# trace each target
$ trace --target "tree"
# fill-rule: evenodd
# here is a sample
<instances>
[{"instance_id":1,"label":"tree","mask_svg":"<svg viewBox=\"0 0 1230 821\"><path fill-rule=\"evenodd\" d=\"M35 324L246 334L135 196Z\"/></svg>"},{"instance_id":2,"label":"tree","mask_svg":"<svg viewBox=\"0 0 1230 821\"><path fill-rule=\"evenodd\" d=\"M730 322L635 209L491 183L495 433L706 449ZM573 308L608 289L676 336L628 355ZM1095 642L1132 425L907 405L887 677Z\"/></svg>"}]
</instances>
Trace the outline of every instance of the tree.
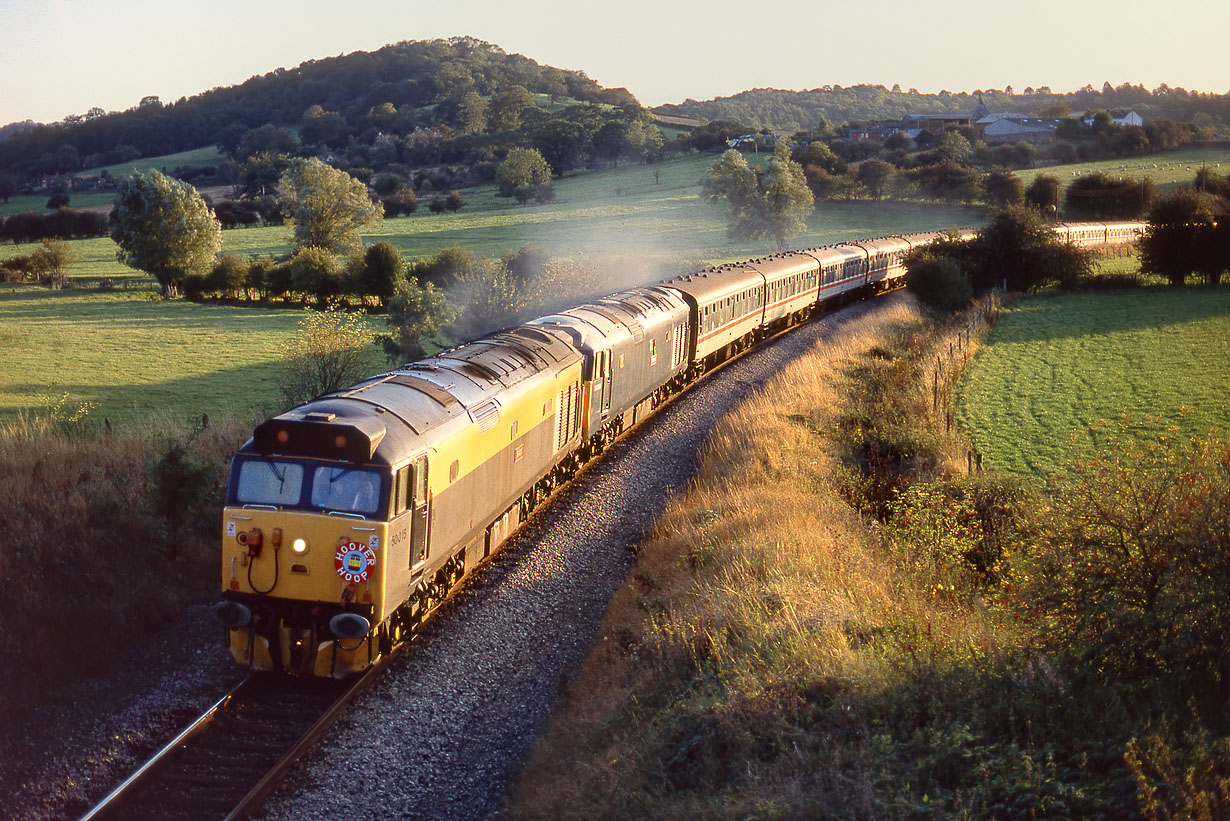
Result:
<instances>
[{"instance_id":1,"label":"tree","mask_svg":"<svg viewBox=\"0 0 1230 821\"><path fill-rule=\"evenodd\" d=\"M68 244L62 241L45 239L41 242L43 247L34 251L31 255L32 267L40 278L45 277L53 288L62 288L67 282L65 271L72 262L74 255Z\"/></svg>"},{"instance_id":2,"label":"tree","mask_svg":"<svg viewBox=\"0 0 1230 821\"><path fill-rule=\"evenodd\" d=\"M831 174L841 174L845 172L846 165L830 148L826 143L819 141L814 141L800 152L796 159L801 165L812 165L823 169Z\"/></svg>"},{"instance_id":3,"label":"tree","mask_svg":"<svg viewBox=\"0 0 1230 821\"><path fill-rule=\"evenodd\" d=\"M969 140L956 130L950 130L945 132L939 141L937 152L944 158L962 164L967 163L973 150Z\"/></svg>"},{"instance_id":4,"label":"tree","mask_svg":"<svg viewBox=\"0 0 1230 821\"><path fill-rule=\"evenodd\" d=\"M1212 266L1203 260L1212 244L1207 238L1215 233L1213 203L1211 196L1190 190L1182 190L1163 198L1150 210L1145 231L1138 243L1142 272L1165 276L1173 285L1182 285L1190 273L1202 268L1207 272Z\"/></svg>"},{"instance_id":5,"label":"tree","mask_svg":"<svg viewBox=\"0 0 1230 821\"><path fill-rule=\"evenodd\" d=\"M279 387L287 403L298 404L351 385L368 375L370 368L367 346L373 339L372 330L363 314L334 309L323 312L310 311L299 323L296 336L280 346L282 369Z\"/></svg>"},{"instance_id":6,"label":"tree","mask_svg":"<svg viewBox=\"0 0 1230 821\"><path fill-rule=\"evenodd\" d=\"M515 148L510 150L503 161L497 167L496 180L500 196L512 196L524 205L533 197L539 186L550 184L551 170L544 157L536 149Z\"/></svg>"},{"instance_id":7,"label":"tree","mask_svg":"<svg viewBox=\"0 0 1230 821\"><path fill-rule=\"evenodd\" d=\"M226 297L238 297L240 293L248 288L248 271L249 265L246 260L234 254L222 254L206 279L207 287Z\"/></svg>"},{"instance_id":8,"label":"tree","mask_svg":"<svg viewBox=\"0 0 1230 821\"><path fill-rule=\"evenodd\" d=\"M974 264L972 268L974 291L980 294L1006 281L1009 289L1027 291L1049 280L1070 287L1089 273L1093 259L1088 251L1062 243L1036 211L1018 205L998 211L978 233L973 243Z\"/></svg>"},{"instance_id":9,"label":"tree","mask_svg":"<svg viewBox=\"0 0 1230 821\"><path fill-rule=\"evenodd\" d=\"M1008 168L994 168L985 178L983 183L987 201L997 207L1004 207L1023 204L1023 194L1021 180Z\"/></svg>"},{"instance_id":10,"label":"tree","mask_svg":"<svg viewBox=\"0 0 1230 821\"><path fill-rule=\"evenodd\" d=\"M1043 531L1048 548L1034 577L1048 612L1051 638L1086 655L1095 669L1137 680L1152 677L1188 679L1197 692L1211 692L1223 687L1227 668L1224 639L1230 628L1230 473L1226 465L1227 443L1214 440L1184 442L1169 435L1150 443L1137 443L1132 436L1113 432L1098 455L1074 462L1056 484Z\"/></svg>"},{"instance_id":11,"label":"tree","mask_svg":"<svg viewBox=\"0 0 1230 821\"><path fill-rule=\"evenodd\" d=\"M221 228L219 222L194 187L153 170L136 174L121 182L117 190L117 202L111 236L119 247L117 254L119 260L155 276L165 295L176 295L180 280L192 273L203 275L210 269L221 246Z\"/></svg>"},{"instance_id":12,"label":"tree","mask_svg":"<svg viewBox=\"0 0 1230 821\"><path fill-rule=\"evenodd\" d=\"M1065 213L1074 219L1102 220L1129 219L1143 216L1153 201L1155 192L1152 180L1148 178L1114 177L1098 172L1080 177L1067 187L1064 203Z\"/></svg>"},{"instance_id":13,"label":"tree","mask_svg":"<svg viewBox=\"0 0 1230 821\"><path fill-rule=\"evenodd\" d=\"M1060 181L1056 177L1044 174L1037 176L1024 193L1025 203L1049 217L1053 217L1057 213Z\"/></svg>"},{"instance_id":14,"label":"tree","mask_svg":"<svg viewBox=\"0 0 1230 821\"><path fill-rule=\"evenodd\" d=\"M276 127L270 123L245 132L239 145L237 159L244 160L262 154L276 155L281 154L292 154L299 149L299 139L293 132L288 129Z\"/></svg>"},{"instance_id":15,"label":"tree","mask_svg":"<svg viewBox=\"0 0 1230 821\"><path fill-rule=\"evenodd\" d=\"M787 141L781 140L764 168L750 168L743 155L732 149L725 152L709 171L702 185L703 195L713 203L725 201L728 209L728 236L737 239L774 239L779 249L785 249L787 240L801 232L814 206L814 197L808 185L801 166L790 158L790 148Z\"/></svg>"},{"instance_id":16,"label":"tree","mask_svg":"<svg viewBox=\"0 0 1230 821\"><path fill-rule=\"evenodd\" d=\"M513 130L520 128L522 111L526 108L534 106L533 97L523 85L512 85L501 89L493 96L488 111L488 121L492 131Z\"/></svg>"},{"instance_id":17,"label":"tree","mask_svg":"<svg viewBox=\"0 0 1230 821\"><path fill-rule=\"evenodd\" d=\"M400 282L388 303L387 324L391 331L377 337L392 362L408 362L423 358L428 352L425 341L434 336L455 319L457 313L448 302L444 293L430 282L421 282L416 276Z\"/></svg>"},{"instance_id":18,"label":"tree","mask_svg":"<svg viewBox=\"0 0 1230 821\"><path fill-rule=\"evenodd\" d=\"M359 229L377 223L383 216L383 205L371 199L364 184L352 176L314 158L294 161L281 179L280 186L283 192L283 205L294 228L294 240L297 248L316 247L339 253L351 253L360 247Z\"/></svg>"},{"instance_id":19,"label":"tree","mask_svg":"<svg viewBox=\"0 0 1230 821\"><path fill-rule=\"evenodd\" d=\"M7 204L11 196L18 192L18 183L17 179L13 174L0 172L0 198Z\"/></svg>"},{"instance_id":20,"label":"tree","mask_svg":"<svg viewBox=\"0 0 1230 821\"><path fill-rule=\"evenodd\" d=\"M467 134L479 134L486 130L488 115L488 102L476 92L470 90L462 98L458 105L458 117L462 133Z\"/></svg>"},{"instance_id":21,"label":"tree","mask_svg":"<svg viewBox=\"0 0 1230 821\"><path fill-rule=\"evenodd\" d=\"M927 305L948 311L958 310L969 304L973 297L973 289L969 278L953 258L924 250L922 254L908 256L907 261L906 287Z\"/></svg>"},{"instance_id":22,"label":"tree","mask_svg":"<svg viewBox=\"0 0 1230 821\"><path fill-rule=\"evenodd\" d=\"M866 160L858 166L856 175L859 182L873 199L879 199L883 197L887 183L896 172L896 167L885 161L874 159Z\"/></svg>"},{"instance_id":23,"label":"tree","mask_svg":"<svg viewBox=\"0 0 1230 821\"><path fill-rule=\"evenodd\" d=\"M359 283L361 294L377 296L383 306L395 292L403 279L404 262L400 251L389 242L378 242L368 247L364 253L363 264L359 272Z\"/></svg>"},{"instance_id":24,"label":"tree","mask_svg":"<svg viewBox=\"0 0 1230 821\"><path fill-rule=\"evenodd\" d=\"M341 264L337 256L327 249L313 246L309 246L298 249L288 262L291 289L305 295L314 296L319 307L323 308L331 298L341 293L343 284Z\"/></svg>"}]
</instances>

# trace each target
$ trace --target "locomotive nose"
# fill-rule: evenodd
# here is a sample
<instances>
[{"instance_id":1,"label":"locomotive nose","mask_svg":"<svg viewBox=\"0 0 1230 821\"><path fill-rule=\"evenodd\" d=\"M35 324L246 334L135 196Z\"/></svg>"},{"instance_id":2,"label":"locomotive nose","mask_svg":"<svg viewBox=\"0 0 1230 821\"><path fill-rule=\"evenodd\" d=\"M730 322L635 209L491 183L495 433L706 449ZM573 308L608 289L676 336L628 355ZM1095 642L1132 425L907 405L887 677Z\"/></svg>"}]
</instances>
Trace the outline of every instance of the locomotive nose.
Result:
<instances>
[{"instance_id":1,"label":"locomotive nose","mask_svg":"<svg viewBox=\"0 0 1230 821\"><path fill-rule=\"evenodd\" d=\"M214 613L216 618L224 625L229 628L239 628L245 626L251 621L252 613L248 607L238 602L232 601L222 601L215 606Z\"/></svg>"}]
</instances>

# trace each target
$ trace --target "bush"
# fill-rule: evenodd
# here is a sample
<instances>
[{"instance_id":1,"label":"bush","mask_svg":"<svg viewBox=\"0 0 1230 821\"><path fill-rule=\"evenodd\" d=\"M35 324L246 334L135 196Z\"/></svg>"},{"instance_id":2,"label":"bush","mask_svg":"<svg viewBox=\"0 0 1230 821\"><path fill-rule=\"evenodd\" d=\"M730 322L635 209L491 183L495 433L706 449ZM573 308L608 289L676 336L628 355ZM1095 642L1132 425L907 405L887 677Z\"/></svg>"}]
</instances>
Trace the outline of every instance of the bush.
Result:
<instances>
[{"instance_id":1,"label":"bush","mask_svg":"<svg viewBox=\"0 0 1230 821\"><path fill-rule=\"evenodd\" d=\"M973 300L973 287L968 277L953 259L928 253L907 259L906 287L927 305L946 311L956 311L966 306Z\"/></svg>"},{"instance_id":2,"label":"bush","mask_svg":"<svg viewBox=\"0 0 1230 821\"><path fill-rule=\"evenodd\" d=\"M1056 482L1054 506L1043 515L1049 549L1041 555L1036 581L1039 600L1046 603L1050 640L1060 647L1084 655L1097 670L1112 672L1123 680L1166 679L1200 693L1222 687L1230 674L1230 659L1224 651L1224 637L1230 633L1230 445L1212 440L1171 442L1164 436L1152 444L1139 444L1127 435L1113 436L1101 454L1075 462Z\"/></svg>"},{"instance_id":3,"label":"bush","mask_svg":"<svg viewBox=\"0 0 1230 821\"><path fill-rule=\"evenodd\" d=\"M288 263L291 289L305 295L314 296L318 304L322 306L331 298L341 293L343 285L341 264L338 257L326 249L308 246L297 251Z\"/></svg>"},{"instance_id":4,"label":"bush","mask_svg":"<svg viewBox=\"0 0 1230 821\"><path fill-rule=\"evenodd\" d=\"M445 199L445 206L449 212L457 212L465 205L464 201L460 194L451 191Z\"/></svg>"},{"instance_id":5,"label":"bush","mask_svg":"<svg viewBox=\"0 0 1230 821\"><path fill-rule=\"evenodd\" d=\"M367 347L373 340L373 333L363 313L350 313L334 309L324 312L309 312L300 322L296 337L281 346L282 370L279 386L287 402L294 405L353 384L369 374L370 364Z\"/></svg>"}]
</instances>

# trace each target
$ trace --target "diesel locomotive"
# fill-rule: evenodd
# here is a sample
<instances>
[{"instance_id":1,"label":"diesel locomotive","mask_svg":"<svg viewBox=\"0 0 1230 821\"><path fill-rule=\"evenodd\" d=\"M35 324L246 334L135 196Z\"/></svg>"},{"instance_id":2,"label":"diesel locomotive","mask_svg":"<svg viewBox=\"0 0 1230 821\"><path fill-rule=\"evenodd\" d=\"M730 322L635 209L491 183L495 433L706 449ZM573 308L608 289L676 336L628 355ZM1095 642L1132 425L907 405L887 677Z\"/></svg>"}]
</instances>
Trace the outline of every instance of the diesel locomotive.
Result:
<instances>
[{"instance_id":1,"label":"diesel locomotive","mask_svg":"<svg viewBox=\"0 0 1230 821\"><path fill-rule=\"evenodd\" d=\"M233 458L222 522L222 595L216 609L235 661L251 669L342 678L361 670L410 634L456 585L503 544L538 504L621 434L700 376L761 340L803 321L825 304L890 289L901 283L906 252L939 236L923 232L777 254L711 269L607 296L479 339L310 401L263 422ZM1130 244L1143 230L1143 223L1061 225L1056 230L1065 241L1085 247Z\"/></svg>"}]
</instances>

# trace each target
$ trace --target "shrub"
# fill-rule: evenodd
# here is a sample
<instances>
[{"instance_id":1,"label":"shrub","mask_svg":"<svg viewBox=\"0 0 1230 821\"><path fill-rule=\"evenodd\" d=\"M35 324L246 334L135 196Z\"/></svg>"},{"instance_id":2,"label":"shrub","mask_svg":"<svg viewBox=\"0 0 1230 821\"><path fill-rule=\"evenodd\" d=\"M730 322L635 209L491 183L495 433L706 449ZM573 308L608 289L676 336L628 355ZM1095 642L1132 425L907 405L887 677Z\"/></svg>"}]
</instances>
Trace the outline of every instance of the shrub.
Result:
<instances>
[{"instance_id":1,"label":"shrub","mask_svg":"<svg viewBox=\"0 0 1230 821\"><path fill-rule=\"evenodd\" d=\"M953 259L932 254L924 254L917 257L911 257L907 262L906 284L908 289L927 305L946 311L956 311L966 306L973 300L973 288L969 279Z\"/></svg>"},{"instance_id":2,"label":"shrub","mask_svg":"<svg viewBox=\"0 0 1230 821\"><path fill-rule=\"evenodd\" d=\"M370 365L367 347L374 337L364 315L332 309L324 312L310 312L301 320L295 337L281 346L282 370L279 386L286 401L293 405L353 384L368 374Z\"/></svg>"},{"instance_id":3,"label":"shrub","mask_svg":"<svg viewBox=\"0 0 1230 821\"><path fill-rule=\"evenodd\" d=\"M1044 515L1048 548L1041 556L1037 580L1039 598L1046 603L1050 639L1060 647L1085 655L1096 669L1110 672L1127 681L1162 678L1186 682L1196 691L1219 687L1230 673L1230 659L1224 651L1224 637L1230 633L1230 445L1212 440L1173 443L1165 438L1143 445L1126 435L1112 437L1102 454L1076 461L1056 482L1054 504Z\"/></svg>"},{"instance_id":4,"label":"shrub","mask_svg":"<svg viewBox=\"0 0 1230 821\"><path fill-rule=\"evenodd\" d=\"M341 265L338 257L327 249L308 246L297 251L288 263L291 289L302 294L314 296L318 304L323 306L329 299L341 293L343 284Z\"/></svg>"}]
</instances>

